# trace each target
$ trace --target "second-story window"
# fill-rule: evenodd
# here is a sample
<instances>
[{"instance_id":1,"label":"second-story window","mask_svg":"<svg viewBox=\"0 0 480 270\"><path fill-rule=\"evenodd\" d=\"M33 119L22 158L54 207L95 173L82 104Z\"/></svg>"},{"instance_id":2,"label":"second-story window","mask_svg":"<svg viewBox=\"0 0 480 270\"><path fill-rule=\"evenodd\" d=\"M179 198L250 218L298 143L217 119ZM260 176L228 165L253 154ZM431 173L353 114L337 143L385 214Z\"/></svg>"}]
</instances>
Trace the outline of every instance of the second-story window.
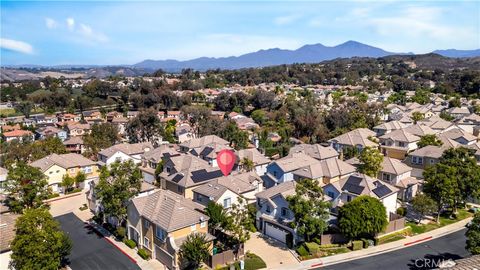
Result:
<instances>
[{"instance_id":1,"label":"second-story window","mask_svg":"<svg viewBox=\"0 0 480 270\"><path fill-rule=\"evenodd\" d=\"M281 211L281 215L284 217L288 216L288 209L284 207L282 207Z\"/></svg>"},{"instance_id":2,"label":"second-story window","mask_svg":"<svg viewBox=\"0 0 480 270\"><path fill-rule=\"evenodd\" d=\"M148 229L150 225L150 222L146 219L144 219L144 227Z\"/></svg>"},{"instance_id":3,"label":"second-story window","mask_svg":"<svg viewBox=\"0 0 480 270\"><path fill-rule=\"evenodd\" d=\"M231 206L231 198L225 198L223 204L224 208L230 208Z\"/></svg>"},{"instance_id":4,"label":"second-story window","mask_svg":"<svg viewBox=\"0 0 480 270\"><path fill-rule=\"evenodd\" d=\"M167 232L158 226L156 226L155 234L158 239L162 241L166 240Z\"/></svg>"},{"instance_id":5,"label":"second-story window","mask_svg":"<svg viewBox=\"0 0 480 270\"><path fill-rule=\"evenodd\" d=\"M267 213L271 213L271 209L270 205L267 205L266 207L266 211Z\"/></svg>"}]
</instances>

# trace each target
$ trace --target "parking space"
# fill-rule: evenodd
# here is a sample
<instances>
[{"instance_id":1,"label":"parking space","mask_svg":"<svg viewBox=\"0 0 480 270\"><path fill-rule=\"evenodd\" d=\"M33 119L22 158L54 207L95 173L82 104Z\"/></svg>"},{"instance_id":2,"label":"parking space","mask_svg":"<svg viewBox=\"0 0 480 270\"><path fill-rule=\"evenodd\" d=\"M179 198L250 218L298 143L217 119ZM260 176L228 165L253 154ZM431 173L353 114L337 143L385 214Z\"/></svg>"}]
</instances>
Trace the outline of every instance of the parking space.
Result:
<instances>
[{"instance_id":1,"label":"parking space","mask_svg":"<svg viewBox=\"0 0 480 270\"><path fill-rule=\"evenodd\" d=\"M54 218L59 221L63 230L68 234L73 243L73 247L70 257L69 255L70 268L74 270L89 270L130 269L135 270L141 268L134 261L124 254L116 247L107 241L103 236L98 234L94 231L85 225L86 224L73 213L65 214Z\"/></svg>"}]
</instances>

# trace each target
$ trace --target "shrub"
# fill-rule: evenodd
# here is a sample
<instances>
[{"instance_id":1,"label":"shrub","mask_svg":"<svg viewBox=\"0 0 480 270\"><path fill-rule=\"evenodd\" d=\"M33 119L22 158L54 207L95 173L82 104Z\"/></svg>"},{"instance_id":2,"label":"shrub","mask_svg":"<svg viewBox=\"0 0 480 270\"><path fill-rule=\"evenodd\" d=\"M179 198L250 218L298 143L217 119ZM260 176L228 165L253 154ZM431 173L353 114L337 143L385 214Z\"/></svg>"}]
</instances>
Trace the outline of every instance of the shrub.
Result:
<instances>
[{"instance_id":1,"label":"shrub","mask_svg":"<svg viewBox=\"0 0 480 270\"><path fill-rule=\"evenodd\" d=\"M116 237L120 239L121 240L123 240L125 238L126 234L126 229L123 227L118 227L116 230L116 234L115 232Z\"/></svg>"},{"instance_id":2,"label":"shrub","mask_svg":"<svg viewBox=\"0 0 480 270\"><path fill-rule=\"evenodd\" d=\"M77 193L82 191L82 189L80 188L76 188L74 189L70 192L69 193L69 194L73 193Z\"/></svg>"},{"instance_id":3,"label":"shrub","mask_svg":"<svg viewBox=\"0 0 480 270\"><path fill-rule=\"evenodd\" d=\"M85 204L83 204L80 208L79 206L79 210L83 211L88 209L87 205Z\"/></svg>"},{"instance_id":4,"label":"shrub","mask_svg":"<svg viewBox=\"0 0 480 270\"><path fill-rule=\"evenodd\" d=\"M352 249L353 251L360 250L363 248L363 241L357 240L355 241L353 241L352 244Z\"/></svg>"},{"instance_id":5,"label":"shrub","mask_svg":"<svg viewBox=\"0 0 480 270\"><path fill-rule=\"evenodd\" d=\"M296 249L298 250L296 250L299 255L303 257L304 256L308 256L309 254L309 253L304 246L305 245L301 245L301 246Z\"/></svg>"},{"instance_id":6,"label":"shrub","mask_svg":"<svg viewBox=\"0 0 480 270\"><path fill-rule=\"evenodd\" d=\"M361 240L363 243L363 248L368 248L369 246L369 240L365 238L362 238Z\"/></svg>"},{"instance_id":7,"label":"shrub","mask_svg":"<svg viewBox=\"0 0 480 270\"><path fill-rule=\"evenodd\" d=\"M48 195L48 199L50 199L55 198L60 196L60 194L58 193L52 193Z\"/></svg>"},{"instance_id":8,"label":"shrub","mask_svg":"<svg viewBox=\"0 0 480 270\"><path fill-rule=\"evenodd\" d=\"M314 254L318 253L320 248L318 244L313 242L306 242L305 245L306 249L308 250L310 254Z\"/></svg>"},{"instance_id":9,"label":"shrub","mask_svg":"<svg viewBox=\"0 0 480 270\"><path fill-rule=\"evenodd\" d=\"M407 211L405 207L399 207L396 211L397 214L403 216L405 216Z\"/></svg>"},{"instance_id":10,"label":"shrub","mask_svg":"<svg viewBox=\"0 0 480 270\"><path fill-rule=\"evenodd\" d=\"M145 260L147 260L151 257L150 256L146 250L142 248L138 249L138 250L137 254Z\"/></svg>"},{"instance_id":11,"label":"shrub","mask_svg":"<svg viewBox=\"0 0 480 270\"><path fill-rule=\"evenodd\" d=\"M321 245L318 247L322 249L327 248L336 248L341 246L338 244L323 244L325 245Z\"/></svg>"},{"instance_id":12,"label":"shrub","mask_svg":"<svg viewBox=\"0 0 480 270\"><path fill-rule=\"evenodd\" d=\"M129 246L128 247L132 249L136 247L136 242L130 239L125 239L124 241L125 245Z\"/></svg>"}]
</instances>

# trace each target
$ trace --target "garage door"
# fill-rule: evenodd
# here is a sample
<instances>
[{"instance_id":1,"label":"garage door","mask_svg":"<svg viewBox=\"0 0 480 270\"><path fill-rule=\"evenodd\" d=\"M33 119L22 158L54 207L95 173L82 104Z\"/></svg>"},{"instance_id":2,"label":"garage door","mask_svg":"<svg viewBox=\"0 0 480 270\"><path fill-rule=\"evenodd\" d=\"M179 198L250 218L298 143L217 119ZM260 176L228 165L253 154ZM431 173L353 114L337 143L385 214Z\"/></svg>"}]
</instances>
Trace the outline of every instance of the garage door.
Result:
<instances>
[{"instance_id":1,"label":"garage door","mask_svg":"<svg viewBox=\"0 0 480 270\"><path fill-rule=\"evenodd\" d=\"M286 236L288 233L289 232L269 223L265 223L265 233L266 235L271 237L284 243L286 243Z\"/></svg>"}]
</instances>

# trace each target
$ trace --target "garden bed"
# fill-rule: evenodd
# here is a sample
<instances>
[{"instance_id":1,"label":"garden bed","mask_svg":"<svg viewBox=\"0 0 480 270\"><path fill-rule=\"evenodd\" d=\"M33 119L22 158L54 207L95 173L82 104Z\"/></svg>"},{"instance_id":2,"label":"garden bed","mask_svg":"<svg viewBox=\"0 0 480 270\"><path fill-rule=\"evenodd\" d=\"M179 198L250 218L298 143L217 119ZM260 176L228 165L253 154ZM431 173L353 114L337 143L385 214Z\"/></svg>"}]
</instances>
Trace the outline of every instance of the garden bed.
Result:
<instances>
[{"instance_id":1,"label":"garden bed","mask_svg":"<svg viewBox=\"0 0 480 270\"><path fill-rule=\"evenodd\" d=\"M439 224L434 221L430 223L426 224L418 224L415 222L407 222L406 225L411 227L412 228L412 232L414 235L424 233L444 226L449 225L462 220L470 217L474 214L465 209L459 209L457 214L455 218L450 218L450 213L446 213L446 214L440 216L439 220Z\"/></svg>"}]
</instances>

